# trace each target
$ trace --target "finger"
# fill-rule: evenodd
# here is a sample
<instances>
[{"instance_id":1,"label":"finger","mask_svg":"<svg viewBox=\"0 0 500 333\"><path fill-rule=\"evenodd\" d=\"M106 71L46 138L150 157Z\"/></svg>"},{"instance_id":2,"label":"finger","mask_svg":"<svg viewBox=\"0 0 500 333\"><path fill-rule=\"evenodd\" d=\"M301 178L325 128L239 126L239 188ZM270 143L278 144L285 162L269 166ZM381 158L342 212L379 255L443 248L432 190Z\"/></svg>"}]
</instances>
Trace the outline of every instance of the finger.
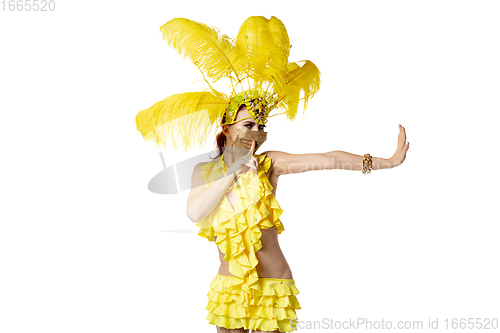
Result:
<instances>
[{"instance_id":1,"label":"finger","mask_svg":"<svg viewBox=\"0 0 500 333\"><path fill-rule=\"evenodd\" d=\"M398 150L402 150L404 147L404 146L406 139L404 133L403 128L400 124L400 133L398 135L398 141L397 148Z\"/></svg>"},{"instance_id":2,"label":"finger","mask_svg":"<svg viewBox=\"0 0 500 333\"><path fill-rule=\"evenodd\" d=\"M250 140L241 140L241 144L245 146L249 146L250 147L252 143L252 141Z\"/></svg>"},{"instance_id":3,"label":"finger","mask_svg":"<svg viewBox=\"0 0 500 333\"><path fill-rule=\"evenodd\" d=\"M248 149L247 155L251 156L252 155L252 151L251 148L252 148L250 144L250 147Z\"/></svg>"},{"instance_id":4,"label":"finger","mask_svg":"<svg viewBox=\"0 0 500 333\"><path fill-rule=\"evenodd\" d=\"M252 140L252 144L248 153L249 156L251 154L252 155L254 154L255 146L255 140Z\"/></svg>"},{"instance_id":5,"label":"finger","mask_svg":"<svg viewBox=\"0 0 500 333\"><path fill-rule=\"evenodd\" d=\"M406 141L406 137L405 130L403 126L399 125L400 129L400 131L398 135L398 138L404 142Z\"/></svg>"}]
</instances>

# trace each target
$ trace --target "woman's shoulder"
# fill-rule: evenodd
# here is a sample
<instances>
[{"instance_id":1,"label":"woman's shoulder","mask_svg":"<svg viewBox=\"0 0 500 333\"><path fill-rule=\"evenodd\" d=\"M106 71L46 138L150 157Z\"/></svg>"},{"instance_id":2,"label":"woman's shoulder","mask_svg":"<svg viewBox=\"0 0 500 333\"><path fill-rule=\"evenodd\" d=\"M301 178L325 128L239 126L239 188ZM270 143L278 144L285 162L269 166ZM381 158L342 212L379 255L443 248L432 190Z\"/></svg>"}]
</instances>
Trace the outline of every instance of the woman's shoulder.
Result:
<instances>
[{"instance_id":1,"label":"woman's shoulder","mask_svg":"<svg viewBox=\"0 0 500 333\"><path fill-rule=\"evenodd\" d=\"M218 160L219 159L215 159L214 161L205 162L201 162L195 165L195 166L193 169L193 175L199 175L206 179L207 172L208 173L211 169L211 168Z\"/></svg>"},{"instance_id":2,"label":"woman's shoulder","mask_svg":"<svg viewBox=\"0 0 500 333\"><path fill-rule=\"evenodd\" d=\"M217 172L221 167L220 161L221 157L219 155L219 157L212 160L213 161L206 162L202 162L198 163L195 167L195 172L200 172L203 177L206 178L205 176L214 172Z\"/></svg>"},{"instance_id":3,"label":"woman's shoulder","mask_svg":"<svg viewBox=\"0 0 500 333\"><path fill-rule=\"evenodd\" d=\"M294 158L296 155L288 153L281 151L266 151L260 155L264 155L272 161L271 164L271 168L273 168L276 162L280 162L281 163L284 161L289 161L289 160Z\"/></svg>"},{"instance_id":4,"label":"woman's shoulder","mask_svg":"<svg viewBox=\"0 0 500 333\"><path fill-rule=\"evenodd\" d=\"M267 151L263 152L259 154L256 155L258 156L264 156L272 159L273 154L274 156L275 151Z\"/></svg>"},{"instance_id":5,"label":"woman's shoulder","mask_svg":"<svg viewBox=\"0 0 500 333\"><path fill-rule=\"evenodd\" d=\"M273 163L275 159L274 157L276 156L276 151L267 151L257 155L254 155L259 158L259 164L264 166L264 170L267 174L268 173L272 172L272 169Z\"/></svg>"},{"instance_id":6,"label":"woman's shoulder","mask_svg":"<svg viewBox=\"0 0 500 333\"><path fill-rule=\"evenodd\" d=\"M266 151L260 154L260 155L264 156L264 155L268 158L269 158L274 161L275 160L279 157L287 153L280 151Z\"/></svg>"},{"instance_id":7,"label":"woman's shoulder","mask_svg":"<svg viewBox=\"0 0 500 333\"><path fill-rule=\"evenodd\" d=\"M206 189L217 177L217 168L214 169L214 166L218 165L219 157L212 161L206 162L201 162L195 165L193 172L193 179L197 179L197 183L198 182L202 183L204 181Z\"/></svg>"},{"instance_id":8,"label":"woman's shoulder","mask_svg":"<svg viewBox=\"0 0 500 333\"><path fill-rule=\"evenodd\" d=\"M195 165L195 171L196 169L201 170L206 169L215 164L219 161L221 157L219 155L219 157L214 159L211 161L205 162L201 162Z\"/></svg>"}]
</instances>

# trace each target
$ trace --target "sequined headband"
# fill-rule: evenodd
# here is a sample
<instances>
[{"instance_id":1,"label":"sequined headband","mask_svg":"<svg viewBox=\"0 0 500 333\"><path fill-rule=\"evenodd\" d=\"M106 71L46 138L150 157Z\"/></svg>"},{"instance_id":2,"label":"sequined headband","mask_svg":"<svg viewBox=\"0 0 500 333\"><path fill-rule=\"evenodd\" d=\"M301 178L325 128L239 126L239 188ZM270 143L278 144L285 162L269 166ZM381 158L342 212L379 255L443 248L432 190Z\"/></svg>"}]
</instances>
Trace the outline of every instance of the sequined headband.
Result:
<instances>
[{"instance_id":1,"label":"sequined headband","mask_svg":"<svg viewBox=\"0 0 500 333\"><path fill-rule=\"evenodd\" d=\"M226 110L225 117L225 121L221 124L235 124L237 113L241 105L245 105L248 111L251 116L243 118L237 121L245 119L252 118L260 125L263 125L267 122L269 114L276 104L276 101L267 93L258 89L249 89L251 90L244 91L234 96L231 100Z\"/></svg>"}]
</instances>

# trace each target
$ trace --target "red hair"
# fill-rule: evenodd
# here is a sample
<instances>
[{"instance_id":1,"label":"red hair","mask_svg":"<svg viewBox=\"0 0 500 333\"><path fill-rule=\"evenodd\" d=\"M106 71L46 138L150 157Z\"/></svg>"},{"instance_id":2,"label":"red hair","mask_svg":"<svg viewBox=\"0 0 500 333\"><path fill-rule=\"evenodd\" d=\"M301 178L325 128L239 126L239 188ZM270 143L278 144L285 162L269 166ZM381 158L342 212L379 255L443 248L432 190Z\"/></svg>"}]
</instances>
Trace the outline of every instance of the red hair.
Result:
<instances>
[{"instance_id":1,"label":"red hair","mask_svg":"<svg viewBox=\"0 0 500 333\"><path fill-rule=\"evenodd\" d=\"M222 130L216 137L215 142L218 149L218 155L212 159L214 159L217 158L223 154L224 144L226 137L223 132ZM226 115L224 114L221 121L221 124L224 124L226 121ZM245 104L241 104L238 110L238 112L246 106Z\"/></svg>"}]
</instances>

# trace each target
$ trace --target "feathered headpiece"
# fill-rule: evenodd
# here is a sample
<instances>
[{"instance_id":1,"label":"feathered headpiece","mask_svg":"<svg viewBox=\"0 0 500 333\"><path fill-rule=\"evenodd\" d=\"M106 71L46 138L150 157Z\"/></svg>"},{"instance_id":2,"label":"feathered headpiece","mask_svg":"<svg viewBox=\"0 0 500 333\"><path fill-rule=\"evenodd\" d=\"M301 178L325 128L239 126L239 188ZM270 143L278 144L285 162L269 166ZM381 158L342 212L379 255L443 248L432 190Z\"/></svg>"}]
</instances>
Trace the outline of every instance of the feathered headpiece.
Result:
<instances>
[{"instance_id":1,"label":"feathered headpiece","mask_svg":"<svg viewBox=\"0 0 500 333\"><path fill-rule=\"evenodd\" d=\"M219 33L218 29L184 18L176 18L163 25L160 29L165 40L185 58L189 58L200 70L208 86L204 91L183 93L170 96L137 114L136 119L137 128L145 140L154 140L157 145L164 144L168 136L174 147L182 146L187 151L195 141L202 145L214 125L233 124L240 105L245 104L252 118L259 124L265 124L272 110L276 109L284 111L288 120L294 120L298 109L299 100L303 100L304 111L309 101L320 88L320 71L311 61L289 62L288 58L291 47L285 25L274 16L269 20L261 16L254 16L249 18L242 24L235 40ZM222 79L229 80L232 90L228 95L213 89L208 80L214 83Z\"/></svg>"}]
</instances>

